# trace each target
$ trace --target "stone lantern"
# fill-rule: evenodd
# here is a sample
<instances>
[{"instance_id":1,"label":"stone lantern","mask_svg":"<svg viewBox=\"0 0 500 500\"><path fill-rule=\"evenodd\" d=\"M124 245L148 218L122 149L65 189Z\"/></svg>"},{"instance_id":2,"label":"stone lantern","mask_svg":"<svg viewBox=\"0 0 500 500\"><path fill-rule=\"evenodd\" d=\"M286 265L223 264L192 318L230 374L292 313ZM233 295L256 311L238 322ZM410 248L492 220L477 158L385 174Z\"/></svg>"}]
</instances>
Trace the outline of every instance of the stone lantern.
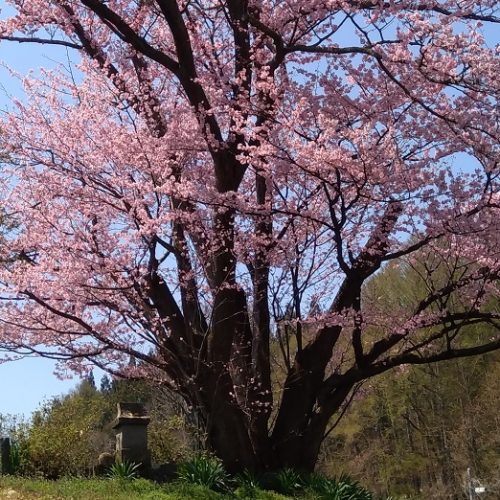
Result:
<instances>
[{"instance_id":1,"label":"stone lantern","mask_svg":"<svg viewBox=\"0 0 500 500\"><path fill-rule=\"evenodd\" d=\"M140 403L122 403L117 403L117 416L112 425L116 433L116 459L122 461L127 461L141 464L141 469L146 470L150 469L150 453L148 449L147 432L147 427L150 421L149 415L144 404Z\"/></svg>"},{"instance_id":2,"label":"stone lantern","mask_svg":"<svg viewBox=\"0 0 500 500\"><path fill-rule=\"evenodd\" d=\"M0 475L7 474L11 473L10 455L11 445L9 437L0 437Z\"/></svg>"}]
</instances>

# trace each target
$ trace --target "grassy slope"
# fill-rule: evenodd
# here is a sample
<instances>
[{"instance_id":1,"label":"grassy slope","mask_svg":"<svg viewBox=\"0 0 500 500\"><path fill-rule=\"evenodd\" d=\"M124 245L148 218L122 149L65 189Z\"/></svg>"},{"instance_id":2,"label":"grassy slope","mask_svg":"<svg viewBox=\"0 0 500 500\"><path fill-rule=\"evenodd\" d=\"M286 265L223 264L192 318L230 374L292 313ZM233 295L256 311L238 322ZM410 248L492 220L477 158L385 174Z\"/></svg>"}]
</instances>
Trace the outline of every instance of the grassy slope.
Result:
<instances>
[{"instance_id":1,"label":"grassy slope","mask_svg":"<svg viewBox=\"0 0 500 500\"><path fill-rule=\"evenodd\" d=\"M50 481L0 476L0 499L25 500L57 500L61 499L86 500L219 500L234 498L225 495L219 494L201 486L172 484L161 486L147 480L124 481L114 480L64 479L57 481ZM288 498L272 492L262 491L256 496L256 500L284 500Z\"/></svg>"}]
</instances>

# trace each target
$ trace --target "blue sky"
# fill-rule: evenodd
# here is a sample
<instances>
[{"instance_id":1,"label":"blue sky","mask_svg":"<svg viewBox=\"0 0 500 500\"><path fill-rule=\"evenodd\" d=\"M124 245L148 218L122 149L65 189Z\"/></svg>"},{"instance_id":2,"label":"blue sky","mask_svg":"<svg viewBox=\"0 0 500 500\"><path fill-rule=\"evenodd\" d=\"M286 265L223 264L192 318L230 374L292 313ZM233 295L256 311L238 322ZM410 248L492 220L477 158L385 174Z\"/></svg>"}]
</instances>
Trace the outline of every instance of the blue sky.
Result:
<instances>
[{"instance_id":1,"label":"blue sky","mask_svg":"<svg viewBox=\"0 0 500 500\"><path fill-rule=\"evenodd\" d=\"M15 414L19 413L28 416L38 407L41 402L68 391L78 383L79 379L61 381L53 374L54 368L54 362L46 359L28 358L18 361L0 364L0 414L10 413ZM2 66L0 66L0 111L9 106L11 97L23 98L23 94L18 82L11 77L5 66L6 65L24 75L31 69L35 70L41 67L53 66L56 60L63 61L67 58L65 49L51 46L41 46L4 42L0 44L0 59ZM0 0L0 7L4 7L4 2Z\"/></svg>"}]
</instances>

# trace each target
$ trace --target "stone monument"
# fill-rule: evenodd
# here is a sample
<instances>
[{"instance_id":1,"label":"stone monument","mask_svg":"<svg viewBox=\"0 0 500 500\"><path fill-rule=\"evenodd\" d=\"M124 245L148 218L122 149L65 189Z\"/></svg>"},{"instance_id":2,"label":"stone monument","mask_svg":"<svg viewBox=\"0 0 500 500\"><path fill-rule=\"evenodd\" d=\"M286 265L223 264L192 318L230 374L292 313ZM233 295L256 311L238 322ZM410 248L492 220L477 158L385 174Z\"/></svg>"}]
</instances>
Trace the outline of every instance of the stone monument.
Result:
<instances>
[{"instance_id":1,"label":"stone monument","mask_svg":"<svg viewBox=\"0 0 500 500\"><path fill-rule=\"evenodd\" d=\"M140 464L143 471L148 471L151 465L150 453L148 448L147 433L147 427L150 421L149 415L144 404L140 403L122 403L117 403L117 416L112 426L116 433L116 452L115 456L117 460L132 462Z\"/></svg>"},{"instance_id":2,"label":"stone monument","mask_svg":"<svg viewBox=\"0 0 500 500\"><path fill-rule=\"evenodd\" d=\"M7 474L11 473L10 452L11 445L10 442L10 438L6 437L0 439L0 474Z\"/></svg>"}]
</instances>

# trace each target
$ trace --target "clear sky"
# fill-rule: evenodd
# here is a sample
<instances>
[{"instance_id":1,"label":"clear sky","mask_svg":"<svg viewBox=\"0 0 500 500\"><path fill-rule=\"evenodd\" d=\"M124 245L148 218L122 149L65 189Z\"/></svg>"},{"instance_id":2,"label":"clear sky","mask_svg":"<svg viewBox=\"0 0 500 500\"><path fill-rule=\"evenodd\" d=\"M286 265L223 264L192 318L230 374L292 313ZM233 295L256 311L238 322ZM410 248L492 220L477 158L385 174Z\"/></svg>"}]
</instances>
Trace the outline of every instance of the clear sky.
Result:
<instances>
[{"instance_id":1,"label":"clear sky","mask_svg":"<svg viewBox=\"0 0 500 500\"><path fill-rule=\"evenodd\" d=\"M29 358L18 361L0 364L0 414L13 413L19 413L28 416L37 408L42 401L68 391L78 383L79 379L61 381L53 375L54 363L50 360L35 358ZM9 66L24 76L30 69L53 66L55 61L65 61L67 57L65 49L51 46L39 46L6 42L0 42L0 111L10 106L11 97L23 98L23 94L18 81L12 77L5 66ZM4 8L5 2L0 0L0 8Z\"/></svg>"}]
</instances>

